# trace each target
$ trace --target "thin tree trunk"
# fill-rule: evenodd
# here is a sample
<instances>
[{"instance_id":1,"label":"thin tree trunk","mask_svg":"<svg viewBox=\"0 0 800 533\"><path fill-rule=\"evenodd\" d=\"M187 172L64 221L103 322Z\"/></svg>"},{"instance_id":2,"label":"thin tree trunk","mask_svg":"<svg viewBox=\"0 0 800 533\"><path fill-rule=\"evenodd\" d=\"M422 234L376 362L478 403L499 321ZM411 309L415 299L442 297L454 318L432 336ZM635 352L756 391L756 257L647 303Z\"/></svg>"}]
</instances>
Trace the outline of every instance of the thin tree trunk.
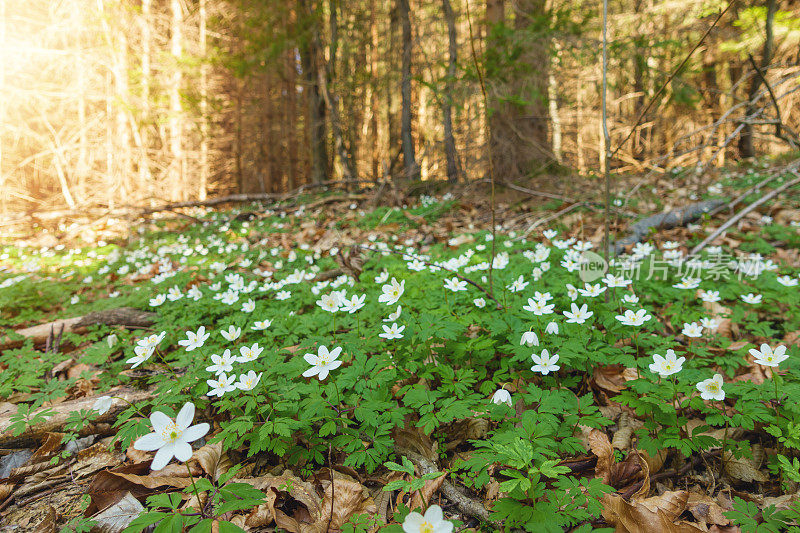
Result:
<instances>
[{"instance_id":1,"label":"thin tree trunk","mask_svg":"<svg viewBox=\"0 0 800 533\"><path fill-rule=\"evenodd\" d=\"M105 78L106 112L106 141L105 145L106 151L106 172L105 176L106 188L106 196L108 209L115 209L115 201L114 194L115 190L114 161L113 133L111 116L112 112L112 96L110 75L107 72Z\"/></svg>"},{"instance_id":2,"label":"thin tree trunk","mask_svg":"<svg viewBox=\"0 0 800 533\"><path fill-rule=\"evenodd\" d=\"M765 74L772 60L774 48L774 20L777 9L777 4L776 0L766 0L767 11L765 25L765 40L763 48L761 64L761 71ZM756 153L753 141L753 124L745 123L738 142L739 153L742 158L748 158L755 157ZM748 94L748 103L745 114L746 119L756 111L756 107L753 101L757 94L762 82L760 76L754 75Z\"/></svg>"},{"instance_id":3,"label":"thin tree trunk","mask_svg":"<svg viewBox=\"0 0 800 533\"><path fill-rule=\"evenodd\" d=\"M398 118L400 114L400 101L397 97L396 84L398 80L396 73L398 65L396 59L398 55L399 28L400 24L398 2L392 2L389 11L388 38L389 44L386 59L386 83L384 84L386 92L386 122L388 143L384 155L384 170L387 175L393 175L395 162L399 160L395 156L401 146L401 133Z\"/></svg>"},{"instance_id":4,"label":"thin tree trunk","mask_svg":"<svg viewBox=\"0 0 800 533\"><path fill-rule=\"evenodd\" d=\"M457 72L457 54L458 48L456 26L456 18L450 0L441 0L448 31L448 63L445 86L445 93L442 106L443 117L444 143L446 159L446 169L448 181L454 183L458 181L459 171L452 122L453 86Z\"/></svg>"},{"instance_id":5,"label":"thin tree trunk","mask_svg":"<svg viewBox=\"0 0 800 533\"><path fill-rule=\"evenodd\" d=\"M117 168L119 184L123 197L128 197L133 191L129 184L131 176L131 167L133 159L131 147L131 133L127 116L126 107L129 101L127 46L127 40L124 33L120 33L117 43L119 49L114 52L114 65L113 69L115 82L116 110L115 118L116 126L116 142L118 147L119 161Z\"/></svg>"},{"instance_id":6,"label":"thin tree trunk","mask_svg":"<svg viewBox=\"0 0 800 533\"><path fill-rule=\"evenodd\" d=\"M411 86L412 40L412 33L409 0L398 0L398 11L402 28L402 41L401 92L402 101L401 122L401 138L406 180L418 180L420 176L420 170L416 160L415 150L412 132L412 116L411 107L412 103Z\"/></svg>"},{"instance_id":7,"label":"thin tree trunk","mask_svg":"<svg viewBox=\"0 0 800 533\"><path fill-rule=\"evenodd\" d=\"M370 46L368 59L370 76L367 95L364 99L369 117L369 135L365 138L370 139L370 173L373 180L377 181L379 176L379 131L378 112L379 108L378 95L378 62L379 58L378 43L377 0L370 0L370 14L369 18Z\"/></svg>"},{"instance_id":8,"label":"thin tree trunk","mask_svg":"<svg viewBox=\"0 0 800 533\"><path fill-rule=\"evenodd\" d=\"M338 100L330 89L328 80L333 79L336 71L336 55L338 48L338 25L335 13L337 11L335 0L331 0L330 9L331 9L330 22L331 41L329 49L329 61L325 61L321 54L316 56L318 83L320 93L329 112L331 128L334 142L335 151L339 158L341 167L342 179L349 180L354 178L352 162L345 146L339 109ZM320 38L315 25L313 25L312 39L316 42L314 49L321 50Z\"/></svg>"},{"instance_id":9,"label":"thin tree trunk","mask_svg":"<svg viewBox=\"0 0 800 533\"><path fill-rule=\"evenodd\" d=\"M550 120L552 127L552 139L551 141L553 154L557 162L561 164L563 160L562 145L562 126L558 106L558 89L556 80L553 72L560 55L560 49L556 46L556 53L552 60L548 75L548 108Z\"/></svg>"},{"instance_id":10,"label":"thin tree trunk","mask_svg":"<svg viewBox=\"0 0 800 533\"><path fill-rule=\"evenodd\" d=\"M0 97L0 210L5 217L8 212L7 197L7 193L5 185L5 174L3 170L3 139L5 115L5 99ZM0 43L5 43L6 33L6 5L4 1L0 1ZM0 87L5 87L5 69L4 62L0 60Z\"/></svg>"},{"instance_id":11,"label":"thin tree trunk","mask_svg":"<svg viewBox=\"0 0 800 533\"><path fill-rule=\"evenodd\" d=\"M200 111L201 115L200 134L200 165L198 195L198 199L202 201L206 199L207 195L209 171L208 163L209 147L208 84L207 45L207 23L206 0L199 0L199 35L201 60L202 62L200 69Z\"/></svg>"},{"instance_id":12,"label":"thin tree trunk","mask_svg":"<svg viewBox=\"0 0 800 533\"><path fill-rule=\"evenodd\" d=\"M583 122L583 84L579 78L576 91L576 142L577 162L579 173L581 174L585 173L586 167L584 149Z\"/></svg>"},{"instance_id":13,"label":"thin tree trunk","mask_svg":"<svg viewBox=\"0 0 800 533\"><path fill-rule=\"evenodd\" d=\"M296 50L292 47L287 53L287 66L286 87L287 99L285 127L286 125L286 139L288 151L288 166L287 189L292 190L299 186L298 179L298 154L296 122L297 111L297 88L296 77L297 71Z\"/></svg>"},{"instance_id":14,"label":"thin tree trunk","mask_svg":"<svg viewBox=\"0 0 800 533\"><path fill-rule=\"evenodd\" d=\"M180 94L182 75L179 62L182 54L182 43L181 28L183 21L183 14L180 0L171 0L171 32L170 47L173 63L173 71L169 91L170 108L169 127L170 149L171 160L169 167L171 194L171 199L175 201L186 200L186 191L183 181L183 138L182 105Z\"/></svg>"},{"instance_id":15,"label":"thin tree trunk","mask_svg":"<svg viewBox=\"0 0 800 533\"><path fill-rule=\"evenodd\" d=\"M150 164L148 155L149 145L150 99L150 85L151 69L150 65L151 27L151 0L142 0L142 13L141 44L142 48L141 57L141 71L142 111L144 119L144 126L141 130L141 136L142 150L139 165L140 180L148 193L150 206L155 206L155 184L150 171Z\"/></svg>"}]
</instances>

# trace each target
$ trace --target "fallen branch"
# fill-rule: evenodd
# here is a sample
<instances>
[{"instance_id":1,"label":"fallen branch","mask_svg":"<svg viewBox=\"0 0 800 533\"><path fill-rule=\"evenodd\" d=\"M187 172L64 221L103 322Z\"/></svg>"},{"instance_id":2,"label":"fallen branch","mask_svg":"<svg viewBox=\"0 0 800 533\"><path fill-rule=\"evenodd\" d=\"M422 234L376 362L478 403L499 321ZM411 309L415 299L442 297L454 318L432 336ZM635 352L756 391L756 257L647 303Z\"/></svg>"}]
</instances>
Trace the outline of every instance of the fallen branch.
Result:
<instances>
[{"instance_id":1,"label":"fallen branch","mask_svg":"<svg viewBox=\"0 0 800 533\"><path fill-rule=\"evenodd\" d=\"M800 175L794 170L788 171L795 176L795 179L785 183L779 187L766 194L754 202L750 204L731 217L714 232L692 249L688 256L690 257L695 255L712 242L730 227L734 225L746 215L762 204L768 201L789 188L800 183Z\"/></svg>"},{"instance_id":2,"label":"fallen branch","mask_svg":"<svg viewBox=\"0 0 800 533\"><path fill-rule=\"evenodd\" d=\"M800 164L800 160L784 167L774 172L769 176L749 188L736 198L726 205L723 205L711 211L710 215L713 216L722 211L728 209L732 212L733 208L754 192L759 191L764 186L786 172L793 172Z\"/></svg>"},{"instance_id":3,"label":"fallen branch","mask_svg":"<svg viewBox=\"0 0 800 533\"><path fill-rule=\"evenodd\" d=\"M698 219L704 214L710 212L720 205L724 205L725 202L718 200L708 200L710 201L697 202L684 207L648 217L637 222L630 227L629 236L614 242L612 252L616 254L620 253L625 247L642 241L649 233L652 229L668 229L686 225Z\"/></svg>"},{"instance_id":4,"label":"fallen branch","mask_svg":"<svg viewBox=\"0 0 800 533\"><path fill-rule=\"evenodd\" d=\"M27 338L32 338L35 345L45 344L53 331L60 331L63 327L63 333L81 333L89 326L98 324L123 326L130 328L145 328L151 326L157 314L128 307L104 310L90 313L84 316L59 320L13 331L17 334ZM24 339L9 340L6 336L5 340L0 341L0 350L17 347L24 343Z\"/></svg>"},{"instance_id":5,"label":"fallen branch","mask_svg":"<svg viewBox=\"0 0 800 533\"><path fill-rule=\"evenodd\" d=\"M471 498L465 494L448 480L444 480L440 489L443 495L457 507L463 514L476 519L484 523L491 523L488 512L480 502ZM440 471L434 463L418 453L408 450L397 450L400 454L406 456L418 469L421 475Z\"/></svg>"},{"instance_id":6,"label":"fallen branch","mask_svg":"<svg viewBox=\"0 0 800 533\"><path fill-rule=\"evenodd\" d=\"M16 435L11 434L8 430L16 413L12 413L0 416L0 448L11 448L26 447L37 444L49 432L56 432L62 429L72 413L82 410L91 410L95 402L101 395L70 400L38 409L37 413L50 408L51 413L46 420L26 428L23 433ZM126 400L115 400L110 410L104 414L94 419L80 431L79 436L97 433L97 425L114 421L118 414L129 407L128 402L133 403L152 397L153 391L137 390L128 387L109 391L102 394Z\"/></svg>"}]
</instances>

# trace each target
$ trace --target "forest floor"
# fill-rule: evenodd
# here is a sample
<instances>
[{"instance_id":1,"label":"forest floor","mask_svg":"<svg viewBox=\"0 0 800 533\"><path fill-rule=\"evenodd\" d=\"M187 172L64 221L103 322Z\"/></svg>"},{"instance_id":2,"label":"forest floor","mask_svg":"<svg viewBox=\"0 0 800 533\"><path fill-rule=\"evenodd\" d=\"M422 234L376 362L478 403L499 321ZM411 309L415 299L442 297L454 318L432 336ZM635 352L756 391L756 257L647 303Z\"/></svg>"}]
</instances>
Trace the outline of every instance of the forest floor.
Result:
<instances>
[{"instance_id":1,"label":"forest floor","mask_svg":"<svg viewBox=\"0 0 800 533\"><path fill-rule=\"evenodd\" d=\"M674 223L648 230L598 273L604 230L601 204L578 201L587 183L560 179L561 190L498 186L494 233L486 183L453 188L436 183L412 190L329 192L221 210L194 208L149 215L134 224L112 219L30 230L0 250L0 531L291 531L424 531L423 519L436 531L463 530L670 532L785 531L800 525L800 205L796 162L729 169L691 183L681 174L655 182L633 177L613 200L612 239L623 239L636 220L701 202L718 208L709 214L690 209ZM719 237L703 242L736 213L740 215Z\"/></svg>"}]
</instances>

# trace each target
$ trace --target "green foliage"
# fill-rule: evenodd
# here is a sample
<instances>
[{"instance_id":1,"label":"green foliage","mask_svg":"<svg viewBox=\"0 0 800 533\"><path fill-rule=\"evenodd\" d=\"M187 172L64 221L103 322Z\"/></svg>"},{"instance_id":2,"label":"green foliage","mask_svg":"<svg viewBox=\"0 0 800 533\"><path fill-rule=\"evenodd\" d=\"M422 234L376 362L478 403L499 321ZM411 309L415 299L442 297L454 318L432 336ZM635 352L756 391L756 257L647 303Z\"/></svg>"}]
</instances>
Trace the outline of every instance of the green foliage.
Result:
<instances>
[{"instance_id":1,"label":"green foliage","mask_svg":"<svg viewBox=\"0 0 800 533\"><path fill-rule=\"evenodd\" d=\"M749 455L749 443L728 440L729 429L740 428L775 446L767 464L788 483L800 481L800 384L797 346L788 347L787 358L765 383L730 379L747 371L749 351L764 342L775 348L784 336L800 329L800 291L787 285L798 270L742 255L734 266L706 251L700 259L714 265L719 278L700 278L700 289L717 291L728 312L711 312L692 290L680 286L691 265L677 262L669 250L643 254L640 262L612 264L612 272L633 282L596 295L582 294L574 243L553 237L549 245L497 234L492 300L488 293L488 262L492 260L490 234L474 232L420 249L392 234L364 242L361 276L342 274L318 282L317 276L340 266L339 250L317 250L301 242L288 247L271 246L272 240L298 233L310 219L269 213L253 221L236 220L234 212L209 216L180 235L161 227L125 248L48 257L40 269L8 285L12 295L29 282L62 290L62 304L80 287L79 309L89 311L120 304L153 310L158 314L151 331L126 331L101 325L63 339L82 347L69 357L100 372L67 378L53 372L65 354L37 350L29 340L0 354L0 398L14 398L18 406L8 431L17 435L54 413L49 405L91 378L101 391L123 384L153 390L148 398L134 405L121 405L114 421L116 443L124 449L153 429L146 415L156 409L173 418L179 406L191 401L216 430L208 437L247 463L266 460L308 475L327 463L332 452L348 467L370 474L391 470L400 475L383 490L413 492L443 472L416 475L413 463L395 450L400 430L439 443L440 458L449 460L456 427L474 423L486 430L453 446L469 447L469 452L445 463L448 476L478 491L496 481L501 494L490 510L492 520L529 531L583 530L600 516L602 495L617 490L588 475L575 475L563 460L587 452L578 428L604 430L615 422L604 416L591 377L613 365L629 368L624 385L608 396L643 422L633 435L636 447L653 455L660 450L673 450L673 457L690 457L723 447L737 457ZM213 519L253 507L265 496L247 485L224 478L217 483L198 478L197 489L212 494L208 511L186 513L179 493L152 496L148 509L131 527L156 525L156 531L209 531ZM410 228L419 215L431 222L455 204L426 197L410 209L378 209L350 221L366 229L392 224ZM211 395L216 372L207 370L227 349L238 358L227 372L242 380L252 370L259 383ZM746 243L749 250L771 253L778 240L795 244L797 231L767 223L762 234ZM685 323L730 318L746 342L735 344L709 324L698 339L680 333ZM757 522L747 522L748 504L740 503L732 518L755 531L790 522L790 511L763 511ZM303 376L322 346L341 349L340 364L325 377ZM336 290L364 299L362 309L327 312L317 303ZM663 377L649 369L655 355L669 350L686 359L678 373ZM64 443L76 439L96 414L85 408L66 417ZM697 385L719 372L724 378L725 404L700 397ZM132 367L137 342L160 331L165 334L149 358ZM389 306L378 299L392 277L405 282L403 295ZM559 356L557 369L544 373L530 367L544 349ZM638 327L624 324L617 316L640 308L655 316ZM177 344L202 326L211 336L191 351ZM546 293L551 310L537 313L525 308L535 292ZM566 319L574 301L593 313L581 324ZM355 516L343 529L355 532L371 528L369 517ZM455 292L443 286L456 273L474 282ZM406 327L399 338L380 338L391 323ZM38 260L31 250L13 256L17 266ZM521 342L522 334L536 333L538 347ZM514 408L491 397L505 390ZM742 294L761 294L760 302L744 303ZM756 261L757 276L745 275L750 260ZM242 329L232 340L222 335L230 327ZM57 268L65 272L59 281L51 276ZM255 358L243 355L259 347ZM6 321L22 316L13 310Z\"/></svg>"}]
</instances>

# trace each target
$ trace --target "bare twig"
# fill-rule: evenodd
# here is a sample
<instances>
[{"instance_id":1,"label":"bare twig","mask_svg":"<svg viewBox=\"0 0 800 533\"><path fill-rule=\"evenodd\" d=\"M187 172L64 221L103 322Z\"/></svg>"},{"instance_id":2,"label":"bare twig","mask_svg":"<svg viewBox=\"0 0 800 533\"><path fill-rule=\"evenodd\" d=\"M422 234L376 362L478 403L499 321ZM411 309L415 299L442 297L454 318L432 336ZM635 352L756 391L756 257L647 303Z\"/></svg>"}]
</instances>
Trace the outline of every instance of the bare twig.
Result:
<instances>
[{"instance_id":1,"label":"bare twig","mask_svg":"<svg viewBox=\"0 0 800 533\"><path fill-rule=\"evenodd\" d=\"M757 65L751 54L748 54L748 59L761 81L767 90L776 113L776 121L775 123L776 131L775 135L789 144L791 148L795 149L797 148L797 144L796 140L788 138L783 132L784 127L781 115L781 111L771 85L768 82L763 72Z\"/></svg>"},{"instance_id":2,"label":"bare twig","mask_svg":"<svg viewBox=\"0 0 800 533\"><path fill-rule=\"evenodd\" d=\"M481 502L471 498L465 494L449 481L445 479L441 486L441 491L447 499L454 503L459 510L464 514L485 523L490 523L489 514ZM421 475L440 471L433 462L421 455L410 450L398 449L398 453L407 457L419 470Z\"/></svg>"},{"instance_id":3,"label":"bare twig","mask_svg":"<svg viewBox=\"0 0 800 533\"><path fill-rule=\"evenodd\" d=\"M728 4L723 10L719 12L713 23L709 26L701 37L674 71L669 76L667 79L659 88L642 111L631 129L624 139L621 141L614 151L610 154L611 158L621 149L632 136L636 129L659 97L688 62L694 53L702 44L713 29L725 14L734 4L736 0L729 0Z\"/></svg>"},{"instance_id":4,"label":"bare twig","mask_svg":"<svg viewBox=\"0 0 800 533\"><path fill-rule=\"evenodd\" d=\"M788 171L795 176L795 179L785 183L779 187L766 194L731 217L714 232L691 250L688 256L694 256L731 226L732 226L754 209L778 195L791 187L800 183L800 175L794 170Z\"/></svg>"}]
</instances>

